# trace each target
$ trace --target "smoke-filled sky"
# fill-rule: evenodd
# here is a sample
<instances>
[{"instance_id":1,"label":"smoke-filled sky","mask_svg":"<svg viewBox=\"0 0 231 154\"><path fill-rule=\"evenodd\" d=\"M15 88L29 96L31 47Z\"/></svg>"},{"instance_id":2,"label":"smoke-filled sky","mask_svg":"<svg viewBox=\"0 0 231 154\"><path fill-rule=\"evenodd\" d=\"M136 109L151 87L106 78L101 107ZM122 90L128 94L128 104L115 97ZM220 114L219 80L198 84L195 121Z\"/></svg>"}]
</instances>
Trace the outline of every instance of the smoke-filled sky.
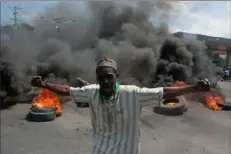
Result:
<instances>
[{"instance_id":1,"label":"smoke-filled sky","mask_svg":"<svg viewBox=\"0 0 231 154\"><path fill-rule=\"evenodd\" d=\"M72 2L52 4L53 3L43 5L50 6L39 13L29 14L31 18L34 17L34 31L29 27L24 25L18 27L14 31L12 39L1 41L0 71L3 75L3 81L6 93L18 94L24 92L28 92L30 88L30 80L33 75L41 75L44 79L52 80L57 83L68 83L73 86L76 86L77 77L83 78L91 83L96 83L95 70L95 64L100 58L105 57L114 59L118 64L120 74L119 81L122 84L130 84L149 87L166 86L177 81L183 81L190 85L200 79L208 78L212 83L216 82L218 70L216 66L211 61L206 51L206 47L202 42L195 40L183 40L172 36L168 30L172 28L168 21L172 21L172 16L176 16L176 11L185 12L179 9L182 4L181 2L165 2L167 1L140 2L133 5L122 2L115 3L111 2L94 2L81 3L82 10L80 7L80 3ZM49 22L53 19L53 18L62 17L69 21L78 21L65 24L60 24L60 30L55 29L56 23Z\"/></svg>"},{"instance_id":2,"label":"smoke-filled sky","mask_svg":"<svg viewBox=\"0 0 231 154\"><path fill-rule=\"evenodd\" d=\"M158 15L154 15L149 18L154 23L161 21L169 23L169 25L171 32L183 31L193 33L197 33L214 36L220 37L224 37L231 38L231 30L230 32L231 22L230 1L181 1L177 2L172 2L175 8L169 12L166 19L161 16L158 20ZM20 19L23 21L31 22L31 20L43 10L47 7L55 4L56 2L46 1L36 2L10 2L2 3L1 24L12 23L11 16L12 18L12 13L10 10L15 5L23 8L20 15ZM78 8L84 10L84 6L83 2L73 2Z\"/></svg>"}]
</instances>

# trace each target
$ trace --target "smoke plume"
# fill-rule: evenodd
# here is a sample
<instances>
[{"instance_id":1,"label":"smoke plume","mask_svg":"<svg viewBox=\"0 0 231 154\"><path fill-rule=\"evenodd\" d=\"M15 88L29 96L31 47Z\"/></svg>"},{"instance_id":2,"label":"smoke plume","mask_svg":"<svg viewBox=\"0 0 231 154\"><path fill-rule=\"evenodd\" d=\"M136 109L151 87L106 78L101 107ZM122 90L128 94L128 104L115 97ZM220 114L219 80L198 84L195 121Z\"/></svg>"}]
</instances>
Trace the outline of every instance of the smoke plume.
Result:
<instances>
[{"instance_id":1,"label":"smoke plume","mask_svg":"<svg viewBox=\"0 0 231 154\"><path fill-rule=\"evenodd\" d=\"M144 2L136 3L132 4L107 2L93 2L83 3L80 8L74 2L60 2L56 5L48 8L34 19L34 28L29 28L22 25L14 31L14 37L10 40L2 40L0 56L1 64L1 83L4 84L2 90L9 95L15 95L30 91L30 80L33 75L41 75L45 80L49 80L56 83L66 83L77 87L77 76L91 83L95 83L95 67L96 61L103 57L108 57L113 59L118 62L120 74L120 82L124 84L132 84L149 87L164 86L179 80L192 83L199 79L206 78L213 80L215 76L215 70L206 53L206 47L198 41L188 41L179 39L171 36L167 23L163 23L158 21L168 20L168 16L175 7L172 5L177 5L178 2L157 1L152 3ZM69 22L55 23L50 21L55 18L62 18ZM154 25L149 21L151 15L158 24ZM59 25L59 32L55 27ZM84 6L86 9L79 9Z\"/></svg>"}]
</instances>

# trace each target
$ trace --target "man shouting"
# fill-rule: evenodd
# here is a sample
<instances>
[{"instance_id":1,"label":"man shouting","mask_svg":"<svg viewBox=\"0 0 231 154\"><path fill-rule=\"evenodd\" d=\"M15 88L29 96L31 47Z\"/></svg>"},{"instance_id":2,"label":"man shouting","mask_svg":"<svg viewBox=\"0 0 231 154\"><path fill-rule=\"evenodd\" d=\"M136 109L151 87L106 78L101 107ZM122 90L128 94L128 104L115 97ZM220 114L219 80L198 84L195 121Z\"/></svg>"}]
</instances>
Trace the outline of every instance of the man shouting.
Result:
<instances>
[{"instance_id":1,"label":"man shouting","mask_svg":"<svg viewBox=\"0 0 231 154\"><path fill-rule=\"evenodd\" d=\"M42 81L40 76L36 76L32 79L31 84L32 86L46 88L60 95L70 95L75 101L82 102L89 102L90 108L93 131L93 145L92 154L139 154L139 148L140 130L139 121L142 107L148 105L156 105L163 99L169 98L193 92L203 92L210 91L210 83L206 80L198 81L196 85L181 87L169 87L147 88L142 88L132 85L120 85L117 81L119 74L116 62L111 59L103 58L97 63L96 74L98 84L91 84L81 88L77 87L72 87L65 85L54 84Z\"/></svg>"}]
</instances>

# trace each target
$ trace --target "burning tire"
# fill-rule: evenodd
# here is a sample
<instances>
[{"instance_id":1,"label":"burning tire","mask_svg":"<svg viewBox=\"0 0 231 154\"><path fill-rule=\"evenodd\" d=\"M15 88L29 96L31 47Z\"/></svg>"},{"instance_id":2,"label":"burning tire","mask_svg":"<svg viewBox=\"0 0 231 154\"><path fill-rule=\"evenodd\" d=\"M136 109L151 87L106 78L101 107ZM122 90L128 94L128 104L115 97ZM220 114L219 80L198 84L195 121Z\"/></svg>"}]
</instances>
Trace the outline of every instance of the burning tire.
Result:
<instances>
[{"instance_id":1,"label":"burning tire","mask_svg":"<svg viewBox=\"0 0 231 154\"><path fill-rule=\"evenodd\" d=\"M164 100L161 106L157 106L153 108L153 111L158 114L171 115L181 115L188 110L187 109L187 108L185 100L183 97L178 97L176 98L168 99Z\"/></svg>"},{"instance_id":2,"label":"burning tire","mask_svg":"<svg viewBox=\"0 0 231 154\"><path fill-rule=\"evenodd\" d=\"M231 111L231 102L226 102L222 103L220 102L216 102L217 105L223 109L221 110Z\"/></svg>"},{"instance_id":3,"label":"burning tire","mask_svg":"<svg viewBox=\"0 0 231 154\"><path fill-rule=\"evenodd\" d=\"M54 111L56 111L56 108L55 107L51 108L43 108L32 106L30 109L31 111L39 113L46 113Z\"/></svg>"},{"instance_id":4,"label":"burning tire","mask_svg":"<svg viewBox=\"0 0 231 154\"><path fill-rule=\"evenodd\" d=\"M221 95L215 95L217 96L213 97L215 101L215 102L217 105L218 106L219 106L222 110L231 111L231 102L228 102L230 101L223 99L226 98L221 96Z\"/></svg>"},{"instance_id":5,"label":"burning tire","mask_svg":"<svg viewBox=\"0 0 231 154\"><path fill-rule=\"evenodd\" d=\"M42 122L51 121L55 119L56 117L56 113L55 111L45 112L38 112L30 111L28 115L28 119L31 121L38 122Z\"/></svg>"},{"instance_id":6,"label":"burning tire","mask_svg":"<svg viewBox=\"0 0 231 154\"><path fill-rule=\"evenodd\" d=\"M228 102L230 101L223 99L226 97L221 95L223 94L216 93L218 92L214 92L212 93L208 94L210 95L205 96L205 105L210 109L217 111L223 111L221 110L231 111L231 102Z\"/></svg>"},{"instance_id":7,"label":"burning tire","mask_svg":"<svg viewBox=\"0 0 231 154\"><path fill-rule=\"evenodd\" d=\"M39 93L34 97L32 101L32 105L29 109L28 120L35 121L49 121L54 119L62 114L62 105L58 97L53 94L49 90L45 89L41 89Z\"/></svg>"}]
</instances>

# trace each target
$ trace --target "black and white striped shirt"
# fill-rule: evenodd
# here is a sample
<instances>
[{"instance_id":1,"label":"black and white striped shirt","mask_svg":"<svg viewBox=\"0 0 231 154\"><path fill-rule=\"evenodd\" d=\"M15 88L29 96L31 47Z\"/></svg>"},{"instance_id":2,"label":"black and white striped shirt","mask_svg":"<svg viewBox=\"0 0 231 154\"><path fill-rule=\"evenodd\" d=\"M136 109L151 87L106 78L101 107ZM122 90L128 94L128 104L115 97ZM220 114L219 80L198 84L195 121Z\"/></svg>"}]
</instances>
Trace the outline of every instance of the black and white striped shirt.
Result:
<instances>
[{"instance_id":1,"label":"black and white striped shirt","mask_svg":"<svg viewBox=\"0 0 231 154\"><path fill-rule=\"evenodd\" d=\"M139 154L139 148L140 128L139 121L142 107L146 105L156 105L162 99L163 93L163 88L140 88L136 86L128 85L121 85L119 90L115 98L109 100L105 103L102 102L99 96L99 85L94 84L79 88L70 87L70 93L74 100L80 102L90 102L90 108L91 118L93 129L93 147L92 154Z\"/></svg>"}]
</instances>

